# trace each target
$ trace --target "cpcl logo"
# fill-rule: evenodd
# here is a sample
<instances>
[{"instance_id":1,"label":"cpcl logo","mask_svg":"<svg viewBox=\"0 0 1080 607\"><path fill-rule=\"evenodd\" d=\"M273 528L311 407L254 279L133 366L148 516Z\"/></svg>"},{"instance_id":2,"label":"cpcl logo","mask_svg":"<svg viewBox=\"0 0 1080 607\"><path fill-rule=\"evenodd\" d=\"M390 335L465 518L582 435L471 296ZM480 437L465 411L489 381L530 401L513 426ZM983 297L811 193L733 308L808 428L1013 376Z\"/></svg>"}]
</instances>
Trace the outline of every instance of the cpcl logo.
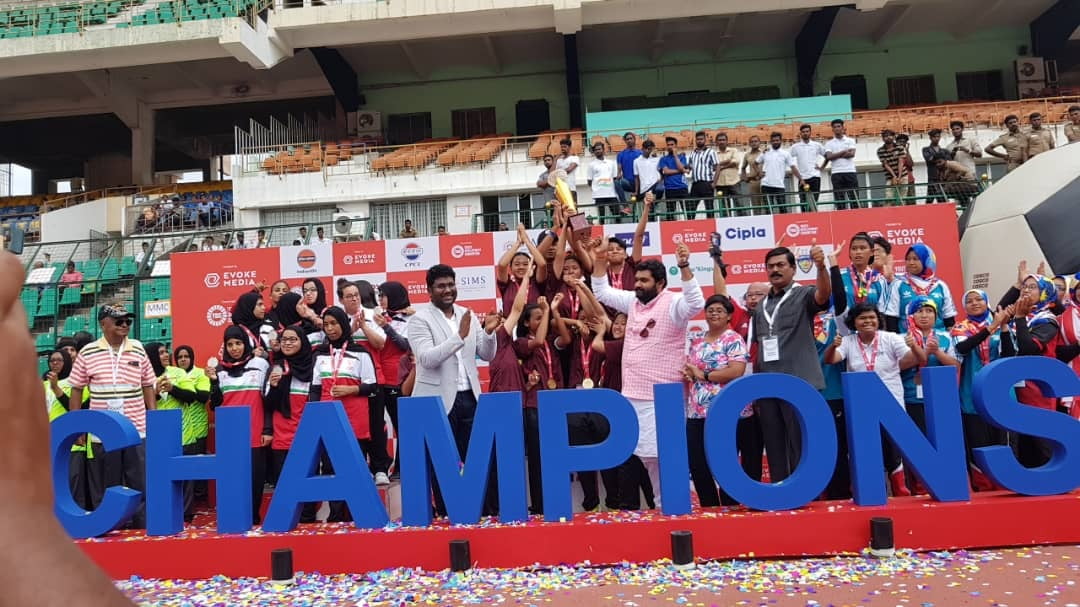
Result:
<instances>
[{"instance_id":1,"label":"cpcl logo","mask_svg":"<svg viewBox=\"0 0 1080 607\"><path fill-rule=\"evenodd\" d=\"M465 247L459 244L453 246L450 251L452 257L456 259L461 259L465 254Z\"/></svg>"},{"instance_id":2,"label":"cpcl logo","mask_svg":"<svg viewBox=\"0 0 1080 607\"><path fill-rule=\"evenodd\" d=\"M204 277L204 283L207 288L217 288L221 283L221 278L219 274L215 273L207 273Z\"/></svg>"},{"instance_id":3,"label":"cpcl logo","mask_svg":"<svg viewBox=\"0 0 1080 607\"><path fill-rule=\"evenodd\" d=\"M401 253L404 258L409 261L415 261L421 257L424 251L422 247L415 243L408 243L402 249Z\"/></svg>"},{"instance_id":4,"label":"cpcl logo","mask_svg":"<svg viewBox=\"0 0 1080 607\"><path fill-rule=\"evenodd\" d=\"M736 240L747 240L753 238L764 238L767 234L765 229L761 227L741 228L729 227L724 234L725 238Z\"/></svg>"},{"instance_id":5,"label":"cpcl logo","mask_svg":"<svg viewBox=\"0 0 1080 607\"><path fill-rule=\"evenodd\" d=\"M228 310L224 305L216 304L209 307L206 314L206 319L208 324L213 327L221 327L231 318Z\"/></svg>"}]
</instances>

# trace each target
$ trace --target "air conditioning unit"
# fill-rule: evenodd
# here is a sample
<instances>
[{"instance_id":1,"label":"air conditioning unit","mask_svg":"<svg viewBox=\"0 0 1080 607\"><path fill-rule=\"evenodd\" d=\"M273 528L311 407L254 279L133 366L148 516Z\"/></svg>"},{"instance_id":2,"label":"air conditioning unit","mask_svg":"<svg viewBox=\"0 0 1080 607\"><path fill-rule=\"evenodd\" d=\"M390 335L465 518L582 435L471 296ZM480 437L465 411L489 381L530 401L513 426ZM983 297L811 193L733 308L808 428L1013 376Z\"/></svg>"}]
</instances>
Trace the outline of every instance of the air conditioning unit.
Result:
<instances>
[{"instance_id":1,"label":"air conditioning unit","mask_svg":"<svg viewBox=\"0 0 1080 607\"><path fill-rule=\"evenodd\" d=\"M362 110L357 112L357 122L356 129L358 133L382 133L382 123L381 112L373 111L364 111Z\"/></svg>"},{"instance_id":2,"label":"air conditioning unit","mask_svg":"<svg viewBox=\"0 0 1080 607\"><path fill-rule=\"evenodd\" d=\"M1019 57L1014 61L1016 78L1017 82L1036 83L1046 83L1046 77L1044 60L1039 57Z\"/></svg>"},{"instance_id":3,"label":"air conditioning unit","mask_svg":"<svg viewBox=\"0 0 1080 607\"><path fill-rule=\"evenodd\" d=\"M363 238L366 230L366 217L359 215L353 215L345 213L335 213L333 216L333 235L336 240L357 240Z\"/></svg>"}]
</instances>

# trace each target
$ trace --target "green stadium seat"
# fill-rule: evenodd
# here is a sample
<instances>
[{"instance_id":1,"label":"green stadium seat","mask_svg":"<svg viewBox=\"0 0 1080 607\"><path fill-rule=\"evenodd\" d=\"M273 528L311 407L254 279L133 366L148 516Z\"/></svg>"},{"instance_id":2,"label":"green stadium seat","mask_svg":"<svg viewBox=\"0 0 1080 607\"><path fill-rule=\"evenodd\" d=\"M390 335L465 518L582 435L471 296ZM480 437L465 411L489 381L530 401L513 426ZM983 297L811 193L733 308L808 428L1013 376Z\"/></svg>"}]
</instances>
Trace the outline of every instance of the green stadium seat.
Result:
<instances>
[{"instance_id":1,"label":"green stadium seat","mask_svg":"<svg viewBox=\"0 0 1080 607\"><path fill-rule=\"evenodd\" d=\"M51 331L44 333L38 335L35 341L36 350L40 352L51 350L55 347L56 340L54 335Z\"/></svg>"},{"instance_id":2,"label":"green stadium seat","mask_svg":"<svg viewBox=\"0 0 1080 607\"><path fill-rule=\"evenodd\" d=\"M86 331L88 327L89 322L86 317L78 316L74 316L66 319L63 326L63 335L71 335L79 331Z\"/></svg>"},{"instance_id":3,"label":"green stadium seat","mask_svg":"<svg viewBox=\"0 0 1080 607\"><path fill-rule=\"evenodd\" d=\"M121 259L119 267L119 275L123 277L129 277L134 275L137 270L137 265L133 257L128 256Z\"/></svg>"},{"instance_id":4,"label":"green stadium seat","mask_svg":"<svg viewBox=\"0 0 1080 607\"><path fill-rule=\"evenodd\" d=\"M64 289L59 303L63 306L74 305L78 305L81 301L81 290L73 288Z\"/></svg>"}]
</instances>

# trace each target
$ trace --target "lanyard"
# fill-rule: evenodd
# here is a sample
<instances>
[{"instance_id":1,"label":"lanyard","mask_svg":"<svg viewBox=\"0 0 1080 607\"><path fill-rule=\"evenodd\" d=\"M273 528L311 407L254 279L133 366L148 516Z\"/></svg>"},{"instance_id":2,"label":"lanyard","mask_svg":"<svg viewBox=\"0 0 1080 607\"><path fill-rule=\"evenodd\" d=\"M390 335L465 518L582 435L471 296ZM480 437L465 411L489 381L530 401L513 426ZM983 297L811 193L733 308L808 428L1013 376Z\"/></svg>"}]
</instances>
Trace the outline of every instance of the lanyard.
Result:
<instances>
[{"instance_id":1,"label":"lanyard","mask_svg":"<svg viewBox=\"0 0 1080 607\"><path fill-rule=\"evenodd\" d=\"M546 365L549 378L553 377L552 362L552 358L550 348L547 342L545 341L542 351L543 356Z\"/></svg>"},{"instance_id":2,"label":"lanyard","mask_svg":"<svg viewBox=\"0 0 1080 607\"><path fill-rule=\"evenodd\" d=\"M929 279L925 287L920 287L914 282L912 277L908 275L907 282L910 288L918 295L927 296L933 290L936 285L937 281L936 277Z\"/></svg>"},{"instance_id":3,"label":"lanyard","mask_svg":"<svg viewBox=\"0 0 1080 607\"><path fill-rule=\"evenodd\" d=\"M868 359L867 353L863 346L862 340L856 334L855 339L858 345L860 353L868 371L875 371L876 360L878 353L879 334L875 332L874 339L870 345L871 355Z\"/></svg>"},{"instance_id":4,"label":"lanyard","mask_svg":"<svg viewBox=\"0 0 1080 607\"><path fill-rule=\"evenodd\" d=\"M587 340L585 336L581 336L580 339L580 344L581 360L584 378L591 378L590 361L592 355L591 340Z\"/></svg>"},{"instance_id":5,"label":"lanyard","mask_svg":"<svg viewBox=\"0 0 1080 607\"><path fill-rule=\"evenodd\" d=\"M779 301L774 308L772 313L770 314L767 309L767 298L759 303L762 307L762 314L768 326L770 337L774 336L774 332L773 328L775 319L782 305L795 290L795 286L793 284Z\"/></svg>"},{"instance_id":6,"label":"lanyard","mask_svg":"<svg viewBox=\"0 0 1080 607\"><path fill-rule=\"evenodd\" d=\"M345 356L345 347L335 350L331 345L330 349L332 369L332 382L336 384L336 383L340 368L343 363Z\"/></svg>"},{"instance_id":7,"label":"lanyard","mask_svg":"<svg viewBox=\"0 0 1080 607\"><path fill-rule=\"evenodd\" d=\"M119 384L119 372L122 355L126 342L126 338L125 340L114 353L111 343L109 346L110 357L111 357L113 391L114 395Z\"/></svg>"},{"instance_id":8,"label":"lanyard","mask_svg":"<svg viewBox=\"0 0 1080 607\"><path fill-rule=\"evenodd\" d=\"M578 317L579 303L579 298L574 291L573 288L567 285L567 300L568 300L572 318L576 319Z\"/></svg>"},{"instance_id":9,"label":"lanyard","mask_svg":"<svg viewBox=\"0 0 1080 607\"><path fill-rule=\"evenodd\" d=\"M860 273L855 270L854 266L848 267L848 272L854 288L854 298L856 303L860 303L866 300L869 294L869 286L874 277L874 270L869 268L864 272Z\"/></svg>"}]
</instances>

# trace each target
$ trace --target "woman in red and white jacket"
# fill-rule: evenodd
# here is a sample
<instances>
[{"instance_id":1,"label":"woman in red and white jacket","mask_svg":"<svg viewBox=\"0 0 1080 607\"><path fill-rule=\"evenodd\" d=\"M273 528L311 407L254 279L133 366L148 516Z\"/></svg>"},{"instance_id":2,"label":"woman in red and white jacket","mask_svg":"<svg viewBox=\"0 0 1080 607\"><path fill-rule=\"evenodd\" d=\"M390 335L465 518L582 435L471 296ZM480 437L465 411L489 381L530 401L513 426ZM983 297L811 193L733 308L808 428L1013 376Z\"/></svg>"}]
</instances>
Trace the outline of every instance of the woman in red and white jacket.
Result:
<instances>
[{"instance_id":1,"label":"woman in red and white jacket","mask_svg":"<svg viewBox=\"0 0 1080 607\"><path fill-rule=\"evenodd\" d=\"M217 368L208 365L207 371L211 381L211 406L245 406L250 408L250 443L252 450L252 474L253 520L257 525L261 522L260 512L266 475L267 449L272 439L271 417L265 411L264 395L269 368L268 362L263 358L256 356L247 332L242 327L233 325L224 330L222 360Z\"/></svg>"},{"instance_id":2,"label":"woman in red and white jacket","mask_svg":"<svg viewBox=\"0 0 1080 607\"><path fill-rule=\"evenodd\" d=\"M327 341L317 349L309 397L311 401L342 401L345 412L362 452L367 456L371 433L370 428L368 399L379 388L372 354L361 345L350 339L350 324L347 314L341 308L331 307L323 311L323 331ZM345 502L331 502L329 522L348 521L353 520ZM328 461L324 461L322 474L333 474Z\"/></svg>"}]
</instances>

